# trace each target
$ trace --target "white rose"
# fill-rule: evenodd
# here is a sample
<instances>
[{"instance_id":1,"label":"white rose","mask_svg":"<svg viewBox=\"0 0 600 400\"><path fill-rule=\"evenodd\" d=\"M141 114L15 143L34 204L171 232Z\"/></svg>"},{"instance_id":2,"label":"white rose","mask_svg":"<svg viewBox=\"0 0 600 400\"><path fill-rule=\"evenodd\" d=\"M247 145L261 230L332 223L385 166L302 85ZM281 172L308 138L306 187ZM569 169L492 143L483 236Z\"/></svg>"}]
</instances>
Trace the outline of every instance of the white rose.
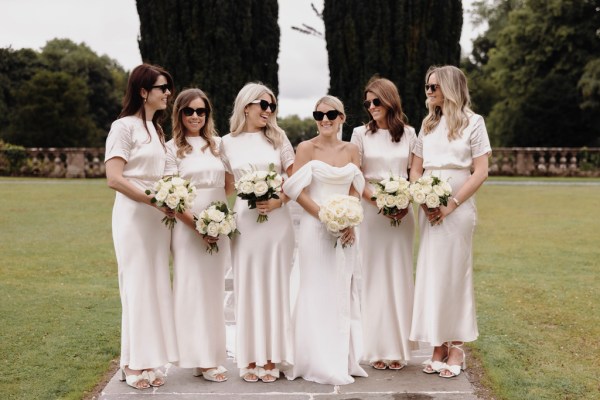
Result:
<instances>
[{"instance_id":1,"label":"white rose","mask_svg":"<svg viewBox=\"0 0 600 400\"><path fill-rule=\"evenodd\" d=\"M232 231L235 231L237 227L235 219L232 215L231 215L227 217L227 220L230 226Z\"/></svg>"},{"instance_id":2,"label":"white rose","mask_svg":"<svg viewBox=\"0 0 600 400\"><path fill-rule=\"evenodd\" d=\"M270 179L270 184L272 188L280 188L283 182L283 178L278 174L271 180Z\"/></svg>"},{"instance_id":3,"label":"white rose","mask_svg":"<svg viewBox=\"0 0 600 400\"><path fill-rule=\"evenodd\" d=\"M412 193L412 195L413 199L416 203L421 204L425 203L426 195L422 190L419 190Z\"/></svg>"},{"instance_id":4,"label":"white rose","mask_svg":"<svg viewBox=\"0 0 600 400\"><path fill-rule=\"evenodd\" d=\"M445 191L444 190L440 185L435 185L437 186L433 186L433 192L438 196L443 196L445 195Z\"/></svg>"},{"instance_id":5,"label":"white rose","mask_svg":"<svg viewBox=\"0 0 600 400\"><path fill-rule=\"evenodd\" d=\"M239 182L248 182L252 180L252 175L251 173L247 173L240 177Z\"/></svg>"},{"instance_id":6,"label":"white rose","mask_svg":"<svg viewBox=\"0 0 600 400\"><path fill-rule=\"evenodd\" d=\"M335 233L339 232L342 228L343 229L336 221L329 221L326 225L328 231Z\"/></svg>"},{"instance_id":7,"label":"white rose","mask_svg":"<svg viewBox=\"0 0 600 400\"><path fill-rule=\"evenodd\" d=\"M396 200L395 205L398 209L404 209L408 207L410 201L409 197L403 194L400 194L396 196Z\"/></svg>"},{"instance_id":8,"label":"white rose","mask_svg":"<svg viewBox=\"0 0 600 400\"><path fill-rule=\"evenodd\" d=\"M226 220L224 220L219 223L219 234L225 235L229 235L232 231L232 229L228 221Z\"/></svg>"},{"instance_id":9,"label":"white rose","mask_svg":"<svg viewBox=\"0 0 600 400\"><path fill-rule=\"evenodd\" d=\"M399 185L399 189L403 190L404 191L409 188L410 184L405 178L400 178L399 182L398 180Z\"/></svg>"},{"instance_id":10,"label":"white rose","mask_svg":"<svg viewBox=\"0 0 600 400\"><path fill-rule=\"evenodd\" d=\"M219 224L214 222L210 222L207 227L206 230L206 234L209 236L213 237L217 237L219 234Z\"/></svg>"},{"instance_id":11,"label":"white rose","mask_svg":"<svg viewBox=\"0 0 600 400\"><path fill-rule=\"evenodd\" d=\"M382 209L385 205L385 198L381 197L378 197L376 200L377 207L380 209Z\"/></svg>"},{"instance_id":12,"label":"white rose","mask_svg":"<svg viewBox=\"0 0 600 400\"><path fill-rule=\"evenodd\" d=\"M385 184L385 191L388 193L394 193L398 190L400 186L398 181L389 181L389 182Z\"/></svg>"},{"instance_id":13,"label":"white rose","mask_svg":"<svg viewBox=\"0 0 600 400\"><path fill-rule=\"evenodd\" d=\"M156 192L160 191L160 190L162 186L162 180L161 180L154 182L152 189Z\"/></svg>"},{"instance_id":14,"label":"white rose","mask_svg":"<svg viewBox=\"0 0 600 400\"><path fill-rule=\"evenodd\" d=\"M204 234L206 233L206 224L203 219L198 219L196 222L195 227L196 225L196 229L199 233Z\"/></svg>"},{"instance_id":15,"label":"white rose","mask_svg":"<svg viewBox=\"0 0 600 400\"><path fill-rule=\"evenodd\" d=\"M242 181L244 182L240 182L239 189L240 192L244 194L249 194L254 192L254 185L252 182L248 181Z\"/></svg>"},{"instance_id":16,"label":"white rose","mask_svg":"<svg viewBox=\"0 0 600 400\"><path fill-rule=\"evenodd\" d=\"M212 209L207 210L207 215L208 217L211 221L220 222L225 218L225 214L215 208L210 208Z\"/></svg>"},{"instance_id":17,"label":"white rose","mask_svg":"<svg viewBox=\"0 0 600 400\"><path fill-rule=\"evenodd\" d=\"M158 202L163 203L169 194L168 190L163 188L158 192L156 193L155 198L156 198Z\"/></svg>"},{"instance_id":18,"label":"white rose","mask_svg":"<svg viewBox=\"0 0 600 400\"><path fill-rule=\"evenodd\" d=\"M166 181L162 183L161 188L162 189L169 191L171 190L173 186L171 182L167 181Z\"/></svg>"},{"instance_id":19,"label":"white rose","mask_svg":"<svg viewBox=\"0 0 600 400\"><path fill-rule=\"evenodd\" d=\"M260 182L256 182L254 186L254 192L257 196L261 196L267 193L269 189L269 188L268 184L264 181L258 181Z\"/></svg>"},{"instance_id":20,"label":"white rose","mask_svg":"<svg viewBox=\"0 0 600 400\"><path fill-rule=\"evenodd\" d=\"M179 177L173 177L171 180L172 185L177 187L178 186L182 186L185 184L185 180Z\"/></svg>"},{"instance_id":21,"label":"white rose","mask_svg":"<svg viewBox=\"0 0 600 400\"><path fill-rule=\"evenodd\" d=\"M165 202L168 207L173 210L175 210L179 203L179 199L176 195L172 194L169 194L166 199Z\"/></svg>"},{"instance_id":22,"label":"white rose","mask_svg":"<svg viewBox=\"0 0 600 400\"><path fill-rule=\"evenodd\" d=\"M381 180L379 183L383 186L385 187L388 182L389 184L390 180L389 178L384 178L386 179Z\"/></svg>"},{"instance_id":23,"label":"white rose","mask_svg":"<svg viewBox=\"0 0 600 400\"><path fill-rule=\"evenodd\" d=\"M426 195L425 202L428 208L436 208L440 206L440 201L438 196L434 193L430 193Z\"/></svg>"},{"instance_id":24,"label":"white rose","mask_svg":"<svg viewBox=\"0 0 600 400\"><path fill-rule=\"evenodd\" d=\"M262 180L266 180L268 173L267 171L262 171L262 170L260 171L256 171L255 174L255 179Z\"/></svg>"},{"instance_id":25,"label":"white rose","mask_svg":"<svg viewBox=\"0 0 600 400\"><path fill-rule=\"evenodd\" d=\"M173 193L178 197L181 198L185 199L187 198L189 193L187 189L188 188L186 188L182 186L178 186L180 187L176 187Z\"/></svg>"},{"instance_id":26,"label":"white rose","mask_svg":"<svg viewBox=\"0 0 600 400\"><path fill-rule=\"evenodd\" d=\"M422 184L421 189L425 194L427 194L431 193L433 189L431 185L423 185Z\"/></svg>"},{"instance_id":27,"label":"white rose","mask_svg":"<svg viewBox=\"0 0 600 400\"><path fill-rule=\"evenodd\" d=\"M433 183L433 177L430 175L426 176L424 176L419 179L420 183L425 186L431 186Z\"/></svg>"},{"instance_id":28,"label":"white rose","mask_svg":"<svg viewBox=\"0 0 600 400\"><path fill-rule=\"evenodd\" d=\"M442 182L441 185L443 189L444 190L446 195L448 195L452 193L452 189L451 185L447 182Z\"/></svg>"},{"instance_id":29,"label":"white rose","mask_svg":"<svg viewBox=\"0 0 600 400\"><path fill-rule=\"evenodd\" d=\"M395 206L396 202L395 196L391 195L389 195L385 197L385 206L390 207L390 208Z\"/></svg>"}]
</instances>

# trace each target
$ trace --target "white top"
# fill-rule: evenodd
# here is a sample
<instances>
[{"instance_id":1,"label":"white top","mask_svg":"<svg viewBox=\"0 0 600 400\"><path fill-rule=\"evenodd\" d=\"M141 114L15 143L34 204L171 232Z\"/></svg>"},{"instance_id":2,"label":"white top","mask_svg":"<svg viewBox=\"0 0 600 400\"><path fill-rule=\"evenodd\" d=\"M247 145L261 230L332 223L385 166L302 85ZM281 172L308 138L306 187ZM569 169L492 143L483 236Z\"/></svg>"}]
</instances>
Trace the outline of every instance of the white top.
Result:
<instances>
[{"instance_id":1,"label":"white top","mask_svg":"<svg viewBox=\"0 0 600 400\"><path fill-rule=\"evenodd\" d=\"M126 162L122 175L126 178L153 182L163 177L165 163L166 157L165 150L159 139L158 134L151 121L147 122L148 131L146 131L143 120L135 116L128 116L119 119L113 122L106 141L105 158L105 162L115 157L123 158Z\"/></svg>"},{"instance_id":2,"label":"white top","mask_svg":"<svg viewBox=\"0 0 600 400\"><path fill-rule=\"evenodd\" d=\"M167 155L164 175L173 175L185 171L185 179L188 179L197 188L223 188L225 179L225 167L219 156L213 155L209 147L202 149L208 143L203 137L199 137L186 137L187 142L193 147L192 152L184 155L182 158L177 157L177 147L173 139L166 143L167 151ZM221 137L214 137L219 150L221 143Z\"/></svg>"},{"instance_id":3,"label":"white top","mask_svg":"<svg viewBox=\"0 0 600 400\"><path fill-rule=\"evenodd\" d=\"M448 130L445 116L443 116L435 129L426 136L422 129L418 137L413 153L423 159L423 166L425 170L438 169L470 169L473 159L482 155L491 153L491 147L484 121L482 116L473 113L469 118L469 123L462 133L462 136L451 141L448 140Z\"/></svg>"},{"instance_id":4,"label":"white top","mask_svg":"<svg viewBox=\"0 0 600 400\"><path fill-rule=\"evenodd\" d=\"M388 177L392 174L408 178L409 159L417 138L414 128L405 125L404 133L399 142L394 142L388 129L379 129L375 132L371 133L366 126L355 127L352 135L351 142L358 145L361 163L361 168L367 181L377 180L378 181Z\"/></svg>"}]
</instances>

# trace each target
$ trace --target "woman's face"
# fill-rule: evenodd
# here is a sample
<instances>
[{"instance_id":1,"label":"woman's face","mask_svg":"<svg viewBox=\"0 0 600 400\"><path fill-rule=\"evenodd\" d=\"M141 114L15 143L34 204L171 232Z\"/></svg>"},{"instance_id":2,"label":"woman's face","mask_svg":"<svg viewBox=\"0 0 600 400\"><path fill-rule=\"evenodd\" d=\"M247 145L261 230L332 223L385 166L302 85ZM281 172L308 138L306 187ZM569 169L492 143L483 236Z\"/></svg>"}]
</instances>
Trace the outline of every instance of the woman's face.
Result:
<instances>
[{"instance_id":1,"label":"woman's face","mask_svg":"<svg viewBox=\"0 0 600 400\"><path fill-rule=\"evenodd\" d=\"M167 85L167 80L164 76L160 75L152 86L155 86L147 90L142 89L142 96L146 98L145 105L147 114L151 113L152 114L157 111L166 109L167 107L168 97L172 94L168 87L162 85Z\"/></svg>"},{"instance_id":2,"label":"woman's face","mask_svg":"<svg viewBox=\"0 0 600 400\"><path fill-rule=\"evenodd\" d=\"M324 114L322 121L316 121L318 131L320 135L328 137L331 136L336 136L340 129L341 125L343 122L343 115L339 113L336 117L331 120ZM315 111L319 111L325 113L332 111L338 111L332 106L324 103L320 103L316 108Z\"/></svg>"},{"instance_id":3,"label":"woman's face","mask_svg":"<svg viewBox=\"0 0 600 400\"><path fill-rule=\"evenodd\" d=\"M249 104L245 107L246 119L246 130L249 132L255 132L260 130L266 127L268 121L272 113L271 109L268 105L265 110L263 110L259 101L261 100L265 101L269 104L274 103L271 97L268 93L265 93L255 100L258 102Z\"/></svg>"},{"instance_id":4,"label":"woman's face","mask_svg":"<svg viewBox=\"0 0 600 400\"><path fill-rule=\"evenodd\" d=\"M429 76L426 88L426 93L428 100L429 104L439 107L443 107L444 100L444 96L442 92L441 88L438 83L437 77L435 73L433 73Z\"/></svg>"},{"instance_id":5,"label":"woman's face","mask_svg":"<svg viewBox=\"0 0 600 400\"><path fill-rule=\"evenodd\" d=\"M201 130L204 126L206 122L206 104L202 98L196 98L180 111L183 125L185 128L186 136L199 136ZM189 112L192 114L188 116Z\"/></svg>"},{"instance_id":6,"label":"woman's face","mask_svg":"<svg viewBox=\"0 0 600 400\"><path fill-rule=\"evenodd\" d=\"M373 119L377 124L378 128L387 129L387 122L386 118L388 110L381 102L379 98L375 94L371 92L367 92L365 100L371 104L367 108L367 110L371 115ZM379 104L378 106L375 104Z\"/></svg>"}]
</instances>

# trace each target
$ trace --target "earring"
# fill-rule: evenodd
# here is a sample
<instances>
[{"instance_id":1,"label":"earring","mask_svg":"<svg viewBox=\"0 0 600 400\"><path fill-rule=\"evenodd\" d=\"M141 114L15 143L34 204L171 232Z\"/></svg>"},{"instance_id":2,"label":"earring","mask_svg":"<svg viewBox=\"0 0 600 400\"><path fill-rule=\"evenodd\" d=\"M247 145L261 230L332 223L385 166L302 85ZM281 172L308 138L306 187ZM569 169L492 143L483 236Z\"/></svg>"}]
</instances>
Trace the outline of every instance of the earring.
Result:
<instances>
[{"instance_id":1,"label":"earring","mask_svg":"<svg viewBox=\"0 0 600 400\"><path fill-rule=\"evenodd\" d=\"M244 113L246 118L248 116L248 112L247 112Z\"/></svg>"},{"instance_id":2,"label":"earring","mask_svg":"<svg viewBox=\"0 0 600 400\"><path fill-rule=\"evenodd\" d=\"M144 98L144 103L148 102L147 101L147 98Z\"/></svg>"}]
</instances>

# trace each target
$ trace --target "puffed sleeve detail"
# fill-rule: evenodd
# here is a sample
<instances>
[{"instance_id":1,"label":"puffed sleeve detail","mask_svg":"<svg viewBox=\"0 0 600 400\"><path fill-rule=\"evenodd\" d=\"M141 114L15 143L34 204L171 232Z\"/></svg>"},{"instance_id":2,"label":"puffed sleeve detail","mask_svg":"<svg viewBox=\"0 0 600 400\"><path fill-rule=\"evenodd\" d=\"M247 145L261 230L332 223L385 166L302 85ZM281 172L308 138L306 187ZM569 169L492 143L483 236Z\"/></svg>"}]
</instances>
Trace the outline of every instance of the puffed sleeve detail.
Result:
<instances>
[{"instance_id":1,"label":"puffed sleeve detail","mask_svg":"<svg viewBox=\"0 0 600 400\"><path fill-rule=\"evenodd\" d=\"M131 150L133 146L132 134L133 128L127 125L121 118L112 123L109 133L106 140L105 151L105 162L115 157L123 158L126 162L129 161Z\"/></svg>"},{"instance_id":2,"label":"puffed sleeve detail","mask_svg":"<svg viewBox=\"0 0 600 400\"><path fill-rule=\"evenodd\" d=\"M284 182L283 186L283 190L286 195L293 200L296 200L301 193L303 189L309 185L312 181L312 167L310 163L308 163L303 166Z\"/></svg>"},{"instance_id":3,"label":"puffed sleeve detail","mask_svg":"<svg viewBox=\"0 0 600 400\"><path fill-rule=\"evenodd\" d=\"M219 149L219 155L227 173L232 174L233 174L233 171L231 167L229 159L227 155L227 148L226 143L229 139L225 139L229 136L224 136L226 137L221 138Z\"/></svg>"},{"instance_id":4,"label":"puffed sleeve detail","mask_svg":"<svg viewBox=\"0 0 600 400\"><path fill-rule=\"evenodd\" d=\"M364 192L365 183L365 179L360 169L356 168L356 171L353 180L352 184L357 192L362 196L363 190Z\"/></svg>"},{"instance_id":5,"label":"puffed sleeve detail","mask_svg":"<svg viewBox=\"0 0 600 400\"><path fill-rule=\"evenodd\" d=\"M412 153L417 156L421 158L423 158L423 138L424 132L422 128L417 138L415 139L414 146L412 149Z\"/></svg>"},{"instance_id":6,"label":"puffed sleeve detail","mask_svg":"<svg viewBox=\"0 0 600 400\"><path fill-rule=\"evenodd\" d=\"M284 132L282 135L282 143L280 151L281 163L283 170L285 171L294 163L295 155L294 150L286 134Z\"/></svg>"},{"instance_id":7,"label":"puffed sleeve detail","mask_svg":"<svg viewBox=\"0 0 600 400\"><path fill-rule=\"evenodd\" d=\"M363 145L363 141L365 129L364 125L360 127L357 127L353 130L351 138L351 143L353 143L357 145L359 150L359 162L361 166L362 164L363 154L364 150Z\"/></svg>"},{"instance_id":8,"label":"puffed sleeve detail","mask_svg":"<svg viewBox=\"0 0 600 400\"><path fill-rule=\"evenodd\" d=\"M167 176L178 175L177 152L176 146L174 140L170 140L170 141L166 143L166 158L164 175Z\"/></svg>"},{"instance_id":9,"label":"puffed sleeve detail","mask_svg":"<svg viewBox=\"0 0 600 400\"><path fill-rule=\"evenodd\" d=\"M481 156L487 153L489 157L492 151L489 138L483 117L479 115L474 115L471 120L474 125L471 133L470 138L471 153L473 158Z\"/></svg>"}]
</instances>

